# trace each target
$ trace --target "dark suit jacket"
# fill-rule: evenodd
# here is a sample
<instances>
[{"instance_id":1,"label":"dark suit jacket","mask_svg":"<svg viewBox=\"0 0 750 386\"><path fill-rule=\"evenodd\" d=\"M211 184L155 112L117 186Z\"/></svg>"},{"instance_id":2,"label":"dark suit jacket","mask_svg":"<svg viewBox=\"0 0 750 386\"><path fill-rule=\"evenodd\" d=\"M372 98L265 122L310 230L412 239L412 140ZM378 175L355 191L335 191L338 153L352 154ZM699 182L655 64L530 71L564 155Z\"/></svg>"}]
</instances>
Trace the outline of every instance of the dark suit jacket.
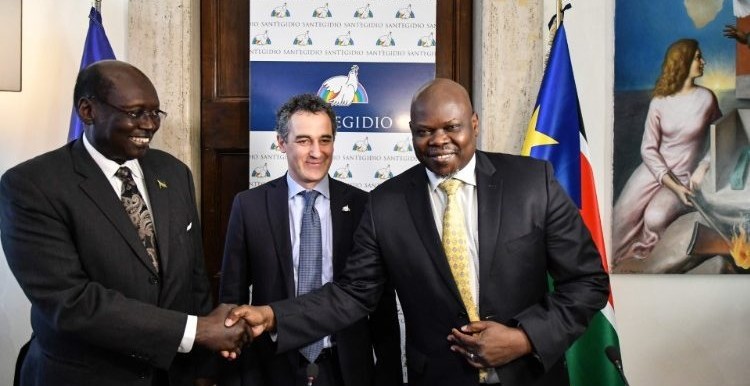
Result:
<instances>
[{"instance_id":1,"label":"dark suit jacket","mask_svg":"<svg viewBox=\"0 0 750 386\"><path fill-rule=\"evenodd\" d=\"M479 242L479 312L481 317L524 329L532 343L536 357L528 355L496 369L503 386L540 384L566 384L568 379L561 362L564 352L585 329L592 316L605 305L608 294L608 277L604 271L598 254L576 208L555 180L549 164L528 158L477 151L476 175L477 179ZM423 166L418 165L374 189L359 228L355 233L353 255L339 280L308 296L270 305L276 312L279 349L284 349L345 325L372 307L385 280L390 280L396 288L404 313L406 326L406 349L409 385L440 386L477 385L479 373L461 356L450 351L446 338L452 329L469 322L457 288L446 260L430 206L427 177ZM555 291L547 292L547 273L554 279Z\"/></svg>"},{"instance_id":2,"label":"dark suit jacket","mask_svg":"<svg viewBox=\"0 0 750 386\"><path fill-rule=\"evenodd\" d=\"M203 258L200 230L191 173L183 163L160 150L151 150L140 160L153 213L162 272L156 273L137 234L110 183L85 149L81 139L25 162L7 171L0 182L0 225L3 246L10 268L31 303L32 342L22 368L21 385L121 385L150 384L155 369L168 370L172 385L190 385L195 373L197 347L189 354L176 354L185 329L187 314L202 315L211 310L211 301ZM157 179L165 184L160 188Z\"/></svg>"},{"instance_id":3,"label":"dark suit jacket","mask_svg":"<svg viewBox=\"0 0 750 386\"><path fill-rule=\"evenodd\" d=\"M220 301L245 305L249 302L248 287L252 285L252 303L261 305L295 296L294 275L289 225L288 192L286 175L259 187L239 193L234 200L229 222L222 269ZM383 385L392 386L402 383L399 331L394 294L391 288L383 298L368 320L367 313L361 314L351 326L339 328L332 336L338 351L341 374L347 386ZM255 341L249 349L245 349L240 359L243 385L293 385L300 381L294 379L295 369L299 367L300 359L297 348L314 340L299 341L296 345L284 348L278 356L276 346L266 334ZM351 250L353 233L360 219L367 200L367 192L330 178L330 203L332 223L333 273L334 280L339 278ZM377 366L373 369L373 347L377 358ZM326 320L312 318L311 323L321 324Z\"/></svg>"}]
</instances>

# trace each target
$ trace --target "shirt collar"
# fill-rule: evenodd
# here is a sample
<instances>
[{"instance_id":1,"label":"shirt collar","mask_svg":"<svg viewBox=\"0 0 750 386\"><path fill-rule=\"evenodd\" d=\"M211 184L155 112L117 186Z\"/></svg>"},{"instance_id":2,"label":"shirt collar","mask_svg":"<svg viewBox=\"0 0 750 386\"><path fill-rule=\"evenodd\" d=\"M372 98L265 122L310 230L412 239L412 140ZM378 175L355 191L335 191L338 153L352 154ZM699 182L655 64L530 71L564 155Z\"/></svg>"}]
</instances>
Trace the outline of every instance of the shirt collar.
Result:
<instances>
[{"instance_id":1,"label":"shirt collar","mask_svg":"<svg viewBox=\"0 0 750 386\"><path fill-rule=\"evenodd\" d=\"M134 179L143 179L143 174L139 163L137 159L128 160L121 165L114 161L107 158L98 151L88 140L85 134L82 135L85 148L99 167L103 172L107 178L112 178L120 167L125 166L130 169Z\"/></svg>"},{"instance_id":2,"label":"shirt collar","mask_svg":"<svg viewBox=\"0 0 750 386\"><path fill-rule=\"evenodd\" d=\"M298 194L303 191L307 190L296 182L287 171L286 178L288 186L288 198L291 199ZM325 198L330 200L330 182L327 174L312 190L316 191L323 195Z\"/></svg>"},{"instance_id":3,"label":"shirt collar","mask_svg":"<svg viewBox=\"0 0 750 386\"><path fill-rule=\"evenodd\" d=\"M435 191L442 182L449 178L454 178L459 180L468 185L476 186L476 177L475 173L476 159L476 154L475 152L465 167L461 169L451 176L443 177L438 176L429 169L425 168L426 173L428 177L431 191Z\"/></svg>"}]
</instances>

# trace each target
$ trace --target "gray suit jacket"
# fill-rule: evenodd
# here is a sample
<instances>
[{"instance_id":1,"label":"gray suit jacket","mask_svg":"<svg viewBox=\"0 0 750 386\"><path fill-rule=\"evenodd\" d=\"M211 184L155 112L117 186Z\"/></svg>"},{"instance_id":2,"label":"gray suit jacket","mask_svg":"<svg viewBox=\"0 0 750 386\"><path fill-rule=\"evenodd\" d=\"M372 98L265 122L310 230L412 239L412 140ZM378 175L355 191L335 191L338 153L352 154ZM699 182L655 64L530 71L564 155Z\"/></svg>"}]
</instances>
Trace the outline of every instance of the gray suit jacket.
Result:
<instances>
[{"instance_id":1,"label":"gray suit jacket","mask_svg":"<svg viewBox=\"0 0 750 386\"><path fill-rule=\"evenodd\" d=\"M543 384L548 385L567 385L567 377L562 362L564 352L583 331L594 314L605 305L608 294L608 277L603 269L599 255L575 206L554 179L550 165L530 158L476 151L479 240L479 312L481 318L521 327L531 340L536 356L528 355L496 369L503 386ZM304 297L271 304L277 316L278 346L283 349L346 325L373 307L386 280L395 286L404 312L406 327L406 351L410 386L458 386L478 384L478 373L462 356L451 351L447 339L451 329L469 323L468 318L442 248L430 205L427 177L423 165L417 165L374 189L359 228L355 233L353 254L338 281ZM555 291L548 292L547 274L554 279ZM313 319L327 322L312 324Z\"/></svg>"},{"instance_id":2,"label":"gray suit jacket","mask_svg":"<svg viewBox=\"0 0 750 386\"><path fill-rule=\"evenodd\" d=\"M171 385L189 385L196 372L196 357L202 350L196 347L191 354L176 354L185 328L187 314L202 315L210 311L212 304L204 265L199 221L196 208L192 175L185 165L166 153L152 149L139 161L143 170L153 213L162 269L160 275L156 273L134 228L109 182L84 147L81 139L25 162L7 171L0 182L0 227L3 247L11 270L31 303L31 321L34 335L22 371L21 385L119 385L148 384L156 369L168 371Z\"/></svg>"}]
</instances>

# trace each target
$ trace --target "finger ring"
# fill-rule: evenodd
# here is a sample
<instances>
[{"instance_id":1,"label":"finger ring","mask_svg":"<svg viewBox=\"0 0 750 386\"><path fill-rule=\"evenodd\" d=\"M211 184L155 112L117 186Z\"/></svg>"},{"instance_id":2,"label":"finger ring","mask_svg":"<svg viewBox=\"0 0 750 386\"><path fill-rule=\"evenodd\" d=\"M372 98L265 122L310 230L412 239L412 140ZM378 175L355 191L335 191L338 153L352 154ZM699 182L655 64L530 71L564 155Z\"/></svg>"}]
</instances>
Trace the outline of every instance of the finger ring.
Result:
<instances>
[{"instance_id":1,"label":"finger ring","mask_svg":"<svg viewBox=\"0 0 750 386\"><path fill-rule=\"evenodd\" d=\"M475 354L471 352L467 354L469 355L468 356L469 360L474 361L476 357L476 354Z\"/></svg>"}]
</instances>

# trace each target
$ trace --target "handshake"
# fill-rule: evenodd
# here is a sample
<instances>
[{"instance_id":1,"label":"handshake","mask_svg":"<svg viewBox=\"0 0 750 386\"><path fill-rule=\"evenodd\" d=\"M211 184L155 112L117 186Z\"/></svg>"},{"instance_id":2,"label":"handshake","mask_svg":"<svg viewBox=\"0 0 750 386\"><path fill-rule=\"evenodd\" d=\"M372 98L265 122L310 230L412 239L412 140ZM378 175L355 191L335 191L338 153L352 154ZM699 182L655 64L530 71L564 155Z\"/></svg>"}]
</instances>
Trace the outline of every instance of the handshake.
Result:
<instances>
[{"instance_id":1,"label":"handshake","mask_svg":"<svg viewBox=\"0 0 750 386\"><path fill-rule=\"evenodd\" d=\"M270 306L254 306L244 305L240 306L225 304L221 304L207 315L198 317L195 339L195 343L216 352L220 352L223 357L230 360L236 359L241 352L242 347L264 332L275 329L275 316Z\"/></svg>"}]
</instances>

